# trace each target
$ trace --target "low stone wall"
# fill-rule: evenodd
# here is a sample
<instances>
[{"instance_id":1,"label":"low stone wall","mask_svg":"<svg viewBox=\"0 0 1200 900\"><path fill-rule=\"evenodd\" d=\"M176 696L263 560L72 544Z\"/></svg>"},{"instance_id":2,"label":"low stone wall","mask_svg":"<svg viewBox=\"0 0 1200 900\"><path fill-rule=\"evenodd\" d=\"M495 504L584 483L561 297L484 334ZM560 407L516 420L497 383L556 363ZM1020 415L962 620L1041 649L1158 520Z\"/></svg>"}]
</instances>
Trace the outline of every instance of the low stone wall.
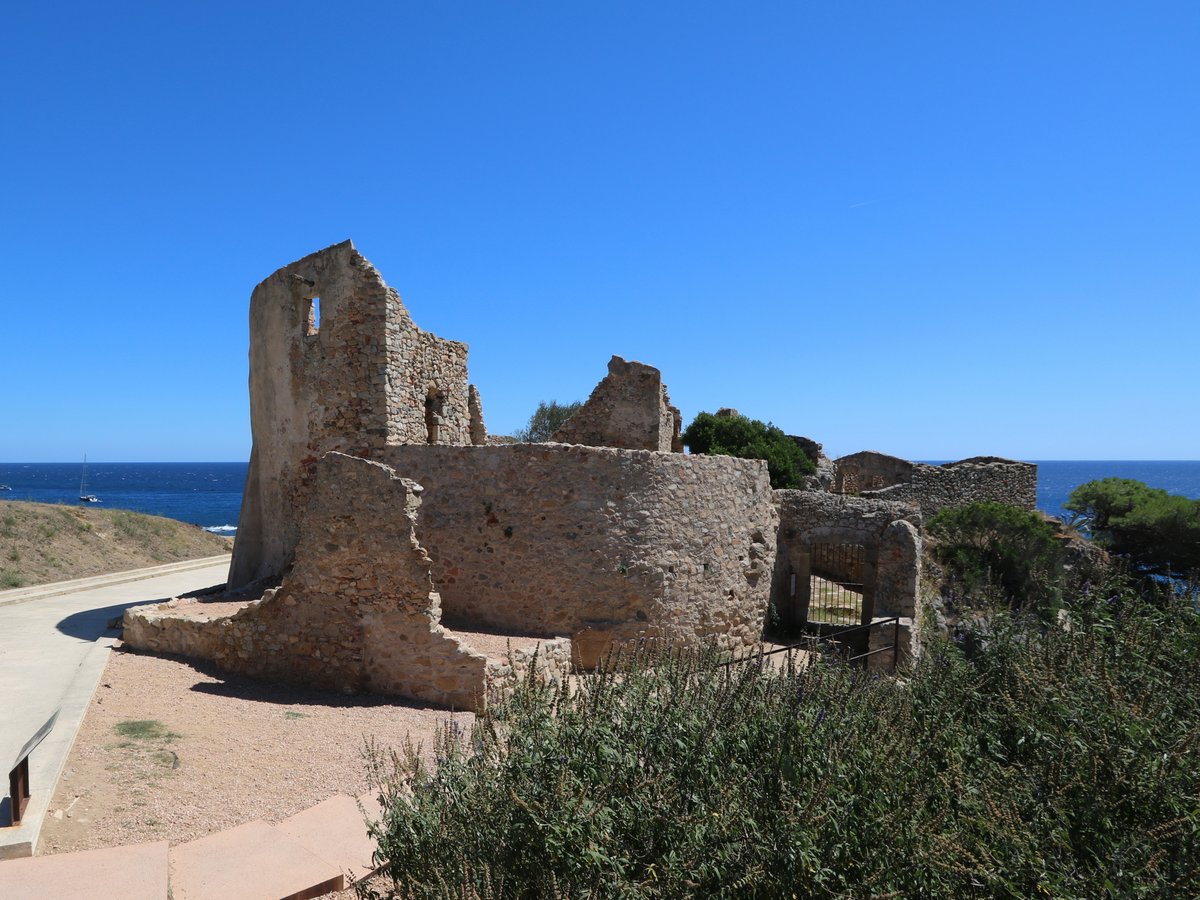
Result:
<instances>
[{"instance_id":1,"label":"low stone wall","mask_svg":"<svg viewBox=\"0 0 1200 900\"><path fill-rule=\"evenodd\" d=\"M987 501L1006 503L1029 510L1037 509L1037 467L1033 464L993 458L979 460L965 460L938 466L914 463L910 482L871 491L863 491L862 496L875 499L916 504L926 518L942 509L961 506L972 502Z\"/></svg>"},{"instance_id":2,"label":"low stone wall","mask_svg":"<svg viewBox=\"0 0 1200 900\"><path fill-rule=\"evenodd\" d=\"M565 682L571 674L573 654L571 642L568 638L557 638L552 640L539 643L535 648L514 649L510 657L509 672L498 672L497 676L510 675L518 680L528 677L531 666L540 679L555 685Z\"/></svg>"},{"instance_id":3,"label":"low stone wall","mask_svg":"<svg viewBox=\"0 0 1200 900\"><path fill-rule=\"evenodd\" d=\"M578 664L592 666L613 643L644 637L659 638L676 645L711 639L728 648L751 646L763 633L778 521L763 461L553 444L520 444L504 447L399 446L385 450L386 463L425 486L419 535L433 560L433 572L448 619L521 632L571 636Z\"/></svg>"},{"instance_id":4,"label":"low stone wall","mask_svg":"<svg viewBox=\"0 0 1200 900\"><path fill-rule=\"evenodd\" d=\"M421 487L379 464L331 452L318 463L309 504L302 520L295 565L280 587L232 615L208 621L180 615L178 606L126 611L124 641L137 648L208 659L227 671L343 692L370 691L393 694L455 708L475 708L485 692L489 661L447 634L440 624L440 599L430 580L430 561L414 532Z\"/></svg>"},{"instance_id":5,"label":"low stone wall","mask_svg":"<svg viewBox=\"0 0 1200 900\"><path fill-rule=\"evenodd\" d=\"M876 626L869 630L868 650L870 654L866 660L867 670L872 671L892 671L913 664L920 655L919 631L914 619L902 616L898 623L886 622L886 617L875 617L871 623Z\"/></svg>"}]
</instances>

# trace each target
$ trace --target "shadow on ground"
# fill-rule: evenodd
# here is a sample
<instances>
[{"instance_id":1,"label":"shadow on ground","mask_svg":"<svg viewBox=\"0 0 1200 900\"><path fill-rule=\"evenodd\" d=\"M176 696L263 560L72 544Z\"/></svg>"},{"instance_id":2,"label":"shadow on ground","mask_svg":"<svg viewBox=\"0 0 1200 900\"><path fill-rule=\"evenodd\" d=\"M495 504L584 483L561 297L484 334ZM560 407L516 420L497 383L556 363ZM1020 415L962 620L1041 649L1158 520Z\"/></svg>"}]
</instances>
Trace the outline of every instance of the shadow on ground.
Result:
<instances>
[{"instance_id":1,"label":"shadow on ground","mask_svg":"<svg viewBox=\"0 0 1200 900\"><path fill-rule=\"evenodd\" d=\"M200 682L189 688L194 692L273 705L300 705L321 706L329 708L385 707L400 707L426 710L430 706L398 697L366 693L348 695L332 692L319 691L311 688L257 680L248 676L222 671L210 662L172 654L149 653L123 646L114 648L114 652L140 656L157 656L170 659L193 670L199 675L216 680L215 682Z\"/></svg>"}]
</instances>

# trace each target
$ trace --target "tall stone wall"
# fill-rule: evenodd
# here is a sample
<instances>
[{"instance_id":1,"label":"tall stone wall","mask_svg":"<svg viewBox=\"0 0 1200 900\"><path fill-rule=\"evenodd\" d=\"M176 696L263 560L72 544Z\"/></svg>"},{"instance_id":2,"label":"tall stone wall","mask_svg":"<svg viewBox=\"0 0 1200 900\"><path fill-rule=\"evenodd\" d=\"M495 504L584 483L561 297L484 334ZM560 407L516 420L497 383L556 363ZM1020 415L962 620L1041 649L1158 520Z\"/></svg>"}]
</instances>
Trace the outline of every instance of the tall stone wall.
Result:
<instances>
[{"instance_id":1,"label":"tall stone wall","mask_svg":"<svg viewBox=\"0 0 1200 900\"><path fill-rule=\"evenodd\" d=\"M125 617L124 640L133 647L208 659L228 671L342 692L374 691L460 708L474 708L484 692L490 669L486 657L463 646L440 626L440 601L430 578L430 560L415 535L421 487L376 463L332 452L318 463L304 517L294 567L280 587L233 615L210 621L179 616L174 608L130 610Z\"/></svg>"},{"instance_id":2,"label":"tall stone wall","mask_svg":"<svg viewBox=\"0 0 1200 900\"><path fill-rule=\"evenodd\" d=\"M608 373L593 391L588 400L552 437L555 442L590 446L671 452L683 452L680 436L681 418L679 410L672 406L659 370L651 366L626 360L614 355L608 365Z\"/></svg>"},{"instance_id":3,"label":"tall stone wall","mask_svg":"<svg viewBox=\"0 0 1200 900\"><path fill-rule=\"evenodd\" d=\"M442 340L416 327L397 294L347 240L277 270L254 289L250 306L250 402L253 445L229 579L232 588L279 576L291 560L298 535L298 515L315 460L329 450L370 457L386 445L406 442L466 444L472 440L464 343Z\"/></svg>"},{"instance_id":4,"label":"tall stone wall","mask_svg":"<svg viewBox=\"0 0 1200 900\"><path fill-rule=\"evenodd\" d=\"M708 638L728 647L748 646L761 637L774 559L777 520L765 463L760 461L554 444L520 444L494 447L401 446L388 449L384 458L397 472L424 485L420 535L433 560L433 573L448 621L474 623L501 629L570 635L581 665L591 665L610 644L646 636L681 645Z\"/></svg>"}]
</instances>

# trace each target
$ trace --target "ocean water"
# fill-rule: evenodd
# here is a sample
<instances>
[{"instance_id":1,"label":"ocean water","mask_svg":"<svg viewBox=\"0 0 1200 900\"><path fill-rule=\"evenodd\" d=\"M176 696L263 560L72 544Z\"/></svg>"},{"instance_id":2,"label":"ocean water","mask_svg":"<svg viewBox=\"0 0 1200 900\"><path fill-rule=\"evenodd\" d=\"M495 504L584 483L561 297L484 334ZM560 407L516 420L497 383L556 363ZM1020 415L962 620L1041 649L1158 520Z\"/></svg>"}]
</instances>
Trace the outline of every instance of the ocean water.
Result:
<instances>
[{"instance_id":1,"label":"ocean water","mask_svg":"<svg viewBox=\"0 0 1200 900\"><path fill-rule=\"evenodd\" d=\"M197 525L219 534L232 535L236 530L248 463L106 463L88 461L86 492L100 498L99 507L124 509L171 518ZM54 503L79 504L83 463L59 464L0 463L0 484L10 489L0 491L0 499Z\"/></svg>"},{"instance_id":2,"label":"ocean water","mask_svg":"<svg viewBox=\"0 0 1200 900\"><path fill-rule=\"evenodd\" d=\"M233 534L236 530L248 463L88 463L86 491L99 497L104 507L127 509L182 520L221 534ZM1172 493L1200 500L1200 461L1041 461L1039 465L1038 507L1051 515L1060 515L1072 489L1088 481L1106 477L1119 477L1139 480ZM7 485L11 490L0 490L0 499L73 504L78 503L82 464L36 464L0 463L0 485Z\"/></svg>"},{"instance_id":3,"label":"ocean water","mask_svg":"<svg viewBox=\"0 0 1200 900\"><path fill-rule=\"evenodd\" d=\"M1051 515L1064 515L1063 506L1074 488L1089 481L1110 477L1117 477L1141 481L1149 486L1194 499L1200 499L1200 461L1038 461L1038 508Z\"/></svg>"}]
</instances>

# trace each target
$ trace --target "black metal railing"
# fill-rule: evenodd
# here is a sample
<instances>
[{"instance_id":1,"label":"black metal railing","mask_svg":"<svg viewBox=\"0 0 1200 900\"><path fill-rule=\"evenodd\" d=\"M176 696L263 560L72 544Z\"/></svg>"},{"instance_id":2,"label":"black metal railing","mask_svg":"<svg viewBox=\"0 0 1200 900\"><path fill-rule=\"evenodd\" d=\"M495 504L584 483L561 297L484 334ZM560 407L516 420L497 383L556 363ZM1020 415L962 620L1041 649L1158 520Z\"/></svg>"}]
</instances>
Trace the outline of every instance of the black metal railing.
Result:
<instances>
[{"instance_id":1,"label":"black metal railing","mask_svg":"<svg viewBox=\"0 0 1200 900\"><path fill-rule=\"evenodd\" d=\"M888 652L892 653L892 672L896 669L899 659L899 638L900 616L892 616L878 619L868 624L849 627L828 635L813 635L798 643L729 660L719 665L726 666L799 650L819 652L823 649L832 649L837 656L849 663L865 662L869 657ZM868 636L867 644L869 648L869 634L871 629L888 627L891 624L893 631L893 639L891 645L850 655L850 648L844 638L849 635L866 632Z\"/></svg>"}]
</instances>

